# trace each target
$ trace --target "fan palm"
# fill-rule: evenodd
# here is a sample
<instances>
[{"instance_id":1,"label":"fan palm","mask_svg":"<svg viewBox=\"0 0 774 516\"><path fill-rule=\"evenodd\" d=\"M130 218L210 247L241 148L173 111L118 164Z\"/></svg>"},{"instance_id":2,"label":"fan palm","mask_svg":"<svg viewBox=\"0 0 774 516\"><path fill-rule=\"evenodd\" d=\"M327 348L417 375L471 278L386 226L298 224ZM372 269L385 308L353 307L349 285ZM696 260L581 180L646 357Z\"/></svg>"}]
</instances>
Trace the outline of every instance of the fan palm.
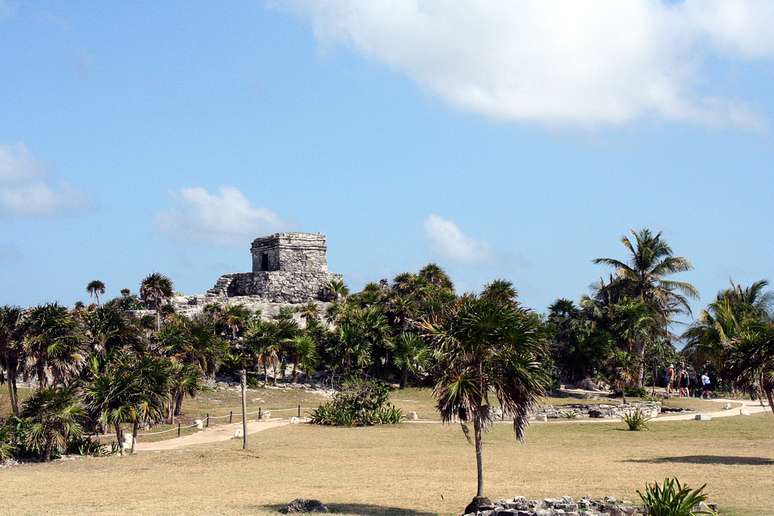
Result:
<instances>
[{"instance_id":1,"label":"fan palm","mask_svg":"<svg viewBox=\"0 0 774 516\"><path fill-rule=\"evenodd\" d=\"M140 297L145 303L156 311L156 329L160 331L161 323L161 306L174 294L172 281L167 277L159 273L152 273L141 281L140 290Z\"/></svg>"},{"instance_id":2,"label":"fan palm","mask_svg":"<svg viewBox=\"0 0 774 516\"><path fill-rule=\"evenodd\" d=\"M22 310L18 307L5 305L0 308L0 366L5 369L11 409L14 416L19 416L19 407L17 387L17 379L24 367L24 356L23 337Z\"/></svg>"},{"instance_id":3,"label":"fan palm","mask_svg":"<svg viewBox=\"0 0 774 516\"><path fill-rule=\"evenodd\" d=\"M24 344L28 363L33 367L39 386L44 387L48 384L48 371L56 383L65 383L76 377L85 361L85 355L83 351L83 337L80 327L69 311L63 306L53 303L35 307L31 309L25 319L25 335Z\"/></svg>"},{"instance_id":4,"label":"fan palm","mask_svg":"<svg viewBox=\"0 0 774 516\"><path fill-rule=\"evenodd\" d=\"M82 432L81 421L84 415L83 408L71 390L59 387L50 387L38 390L32 397L25 401L21 416L29 420L29 426L26 432L26 447L37 454L45 461L49 461L55 453L64 451L70 438L78 437Z\"/></svg>"},{"instance_id":5,"label":"fan palm","mask_svg":"<svg viewBox=\"0 0 774 516\"><path fill-rule=\"evenodd\" d=\"M91 280L87 285L86 289L90 296L95 298L97 306L99 306L99 296L105 293L106 287L102 281L98 280Z\"/></svg>"},{"instance_id":6,"label":"fan palm","mask_svg":"<svg viewBox=\"0 0 774 516\"><path fill-rule=\"evenodd\" d=\"M513 426L517 439L523 440L529 414L548 383L548 375L541 363L545 356L545 342L543 326L538 316L519 306L482 297L465 295L447 308L436 323L426 321L423 325L427 337L434 342L438 362L434 392L443 422L448 423L458 418L465 434L469 439L468 423L472 422L477 466L477 493L471 505L474 510L485 501L482 453L482 433L488 429L492 421L490 397L498 399L503 411L513 416Z\"/></svg>"},{"instance_id":7,"label":"fan palm","mask_svg":"<svg viewBox=\"0 0 774 516\"><path fill-rule=\"evenodd\" d=\"M401 389L405 388L408 381L409 375L420 376L426 373L432 354L430 347L415 333L409 332L402 332L396 340L395 352L393 360L395 364L401 371L400 384Z\"/></svg>"}]
</instances>

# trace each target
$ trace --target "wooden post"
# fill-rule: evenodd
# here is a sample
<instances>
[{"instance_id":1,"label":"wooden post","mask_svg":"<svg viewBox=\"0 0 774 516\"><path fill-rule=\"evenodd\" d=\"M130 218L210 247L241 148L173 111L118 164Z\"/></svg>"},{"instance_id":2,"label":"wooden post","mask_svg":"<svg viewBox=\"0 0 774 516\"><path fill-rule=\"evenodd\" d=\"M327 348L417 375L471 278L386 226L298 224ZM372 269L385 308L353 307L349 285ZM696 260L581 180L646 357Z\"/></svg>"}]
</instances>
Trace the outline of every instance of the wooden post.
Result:
<instances>
[{"instance_id":1,"label":"wooden post","mask_svg":"<svg viewBox=\"0 0 774 516\"><path fill-rule=\"evenodd\" d=\"M230 425L233 421L233 411L230 411L229 418L229 423Z\"/></svg>"},{"instance_id":2,"label":"wooden post","mask_svg":"<svg viewBox=\"0 0 774 516\"><path fill-rule=\"evenodd\" d=\"M259 421L262 420L262 407L259 407L258 416Z\"/></svg>"},{"instance_id":3,"label":"wooden post","mask_svg":"<svg viewBox=\"0 0 774 516\"><path fill-rule=\"evenodd\" d=\"M208 412L206 415L206 419L205 426L207 429L209 426L209 422L210 420Z\"/></svg>"},{"instance_id":4,"label":"wooden post","mask_svg":"<svg viewBox=\"0 0 774 516\"><path fill-rule=\"evenodd\" d=\"M301 405L299 404L298 406L297 417L300 418L301 416Z\"/></svg>"},{"instance_id":5,"label":"wooden post","mask_svg":"<svg viewBox=\"0 0 774 516\"><path fill-rule=\"evenodd\" d=\"M246 409L246 370L242 368L241 375L241 393L242 415L243 436L243 440L242 449L247 449L247 432Z\"/></svg>"},{"instance_id":6,"label":"wooden post","mask_svg":"<svg viewBox=\"0 0 774 516\"><path fill-rule=\"evenodd\" d=\"M182 423L178 422L177 435L179 438L181 435L181 424Z\"/></svg>"}]
</instances>

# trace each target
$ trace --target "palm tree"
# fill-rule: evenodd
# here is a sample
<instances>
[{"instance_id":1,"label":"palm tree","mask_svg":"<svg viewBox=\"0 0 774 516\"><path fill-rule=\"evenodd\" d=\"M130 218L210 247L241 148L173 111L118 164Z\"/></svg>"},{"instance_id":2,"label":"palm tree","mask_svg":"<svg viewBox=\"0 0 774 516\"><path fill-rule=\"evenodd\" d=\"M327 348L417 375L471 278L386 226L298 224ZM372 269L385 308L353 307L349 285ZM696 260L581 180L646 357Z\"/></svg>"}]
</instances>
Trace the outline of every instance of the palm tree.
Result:
<instances>
[{"instance_id":1,"label":"palm tree","mask_svg":"<svg viewBox=\"0 0 774 516\"><path fill-rule=\"evenodd\" d=\"M692 266L686 258L674 255L672 249L659 233L654 234L647 228L638 231L631 230L632 237L622 236L621 242L631 254L627 262L612 258L597 258L592 262L609 266L615 269L615 277L607 284L601 283L596 296L611 304L623 301L627 298L638 300L652 310L658 321L658 333L666 334L674 316L683 313L691 314L688 298L698 298L699 294L695 287L688 282L666 279L670 275L691 270ZM640 358L643 361L648 344L642 341L638 346ZM640 386L644 378L644 368L640 368L639 378ZM659 336L654 334L650 340L654 340Z\"/></svg>"},{"instance_id":2,"label":"palm tree","mask_svg":"<svg viewBox=\"0 0 774 516\"><path fill-rule=\"evenodd\" d=\"M98 280L91 280L87 285L86 289L90 296L94 297L96 299L96 303L99 307L99 295L104 294L106 289L105 285L102 281Z\"/></svg>"},{"instance_id":3,"label":"palm tree","mask_svg":"<svg viewBox=\"0 0 774 516\"><path fill-rule=\"evenodd\" d=\"M201 370L194 365L171 362L170 366L169 383L170 396L168 407L167 423L171 424L174 423L174 417L180 415L185 395L193 399L203 387Z\"/></svg>"},{"instance_id":4,"label":"palm tree","mask_svg":"<svg viewBox=\"0 0 774 516\"><path fill-rule=\"evenodd\" d=\"M161 306L174 294L172 281L167 277L159 273L152 273L141 282L140 289L140 297L145 303L156 311L157 320L156 328L159 332L161 325Z\"/></svg>"},{"instance_id":5,"label":"palm tree","mask_svg":"<svg viewBox=\"0 0 774 516\"><path fill-rule=\"evenodd\" d=\"M84 415L83 407L77 399L73 391L59 387L51 387L38 390L35 394L24 403L21 417L29 420L30 425L26 433L26 447L35 452L45 461L49 461L55 453L64 451L70 439L79 436L82 432L81 421Z\"/></svg>"},{"instance_id":6,"label":"palm tree","mask_svg":"<svg viewBox=\"0 0 774 516\"><path fill-rule=\"evenodd\" d=\"M739 345L748 351L754 349L753 336L766 333L760 327L772 319L769 310L774 293L766 290L769 282L760 280L745 288L732 282L730 287L718 293L715 300L702 311L696 321L682 336L687 342L681 353L698 365L710 363L733 386L738 384L754 388L763 388L764 379L751 368L742 367L745 361L740 359ZM734 367L726 367L733 363Z\"/></svg>"},{"instance_id":7,"label":"palm tree","mask_svg":"<svg viewBox=\"0 0 774 516\"><path fill-rule=\"evenodd\" d=\"M339 301L347 297L349 290L343 280L339 278L333 278L327 284L326 288L332 298L333 301Z\"/></svg>"},{"instance_id":8,"label":"palm tree","mask_svg":"<svg viewBox=\"0 0 774 516\"><path fill-rule=\"evenodd\" d=\"M66 308L55 303L33 307L29 312L24 321L25 333L24 345L28 363L33 367L40 387L46 387L48 383L48 371L55 382L64 384L70 380L76 378L85 361L85 355L83 351L83 336L78 323Z\"/></svg>"},{"instance_id":9,"label":"palm tree","mask_svg":"<svg viewBox=\"0 0 774 516\"><path fill-rule=\"evenodd\" d=\"M448 423L458 418L465 434L469 440L469 422L473 423L477 470L477 494L464 513L474 512L480 507L491 503L484 496L482 449L482 433L487 430L492 422L490 397L497 398L504 412L513 416L513 428L518 439L523 440L529 414L550 380L541 363L546 353L543 325L537 315L519 306L480 296L465 295L446 309L437 322L425 321L423 325L426 335L434 343L438 360L434 392L443 422Z\"/></svg>"},{"instance_id":10,"label":"palm tree","mask_svg":"<svg viewBox=\"0 0 774 516\"><path fill-rule=\"evenodd\" d=\"M169 391L171 365L167 359L146 355L136 357L130 353L117 356L104 370L92 369L92 379L83 388L85 400L91 410L98 415L101 423L105 426L113 425L116 431L117 440L120 448L123 453L123 433L122 424L132 423L132 452L140 423L160 421L169 400Z\"/></svg>"},{"instance_id":11,"label":"palm tree","mask_svg":"<svg viewBox=\"0 0 774 516\"><path fill-rule=\"evenodd\" d=\"M290 350L291 358L293 363L292 374L292 379L293 383L297 383L297 369L300 364L302 369L309 377L309 373L315 366L318 359L316 348L316 342L309 335L299 334L286 341Z\"/></svg>"},{"instance_id":12,"label":"palm tree","mask_svg":"<svg viewBox=\"0 0 774 516\"><path fill-rule=\"evenodd\" d=\"M24 359L22 311L19 307L5 305L0 308L0 364L6 372L6 377L9 393L10 405L14 416L19 416L19 407L17 387L17 379L24 366Z\"/></svg>"},{"instance_id":13,"label":"palm tree","mask_svg":"<svg viewBox=\"0 0 774 516\"><path fill-rule=\"evenodd\" d=\"M420 337L420 336L412 332L402 332L397 338L393 360L395 364L401 371L400 384L400 389L404 389L408 382L409 375L420 376L426 373L432 355L432 351Z\"/></svg>"}]
</instances>

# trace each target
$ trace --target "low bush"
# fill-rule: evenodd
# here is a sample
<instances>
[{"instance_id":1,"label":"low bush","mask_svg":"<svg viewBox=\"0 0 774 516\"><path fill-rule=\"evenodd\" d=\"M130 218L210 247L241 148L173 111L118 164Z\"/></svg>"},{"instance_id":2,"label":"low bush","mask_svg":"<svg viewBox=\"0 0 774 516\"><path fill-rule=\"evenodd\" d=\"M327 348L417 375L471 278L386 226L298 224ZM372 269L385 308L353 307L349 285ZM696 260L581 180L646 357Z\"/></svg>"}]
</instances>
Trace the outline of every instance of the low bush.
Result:
<instances>
[{"instance_id":1,"label":"low bush","mask_svg":"<svg viewBox=\"0 0 774 516\"><path fill-rule=\"evenodd\" d=\"M396 424L401 422L404 418L402 411L388 402L389 396L389 388L384 384L375 380L361 379L352 379L343 383L340 391L336 393L331 401L322 405L311 413L311 422L315 424L339 426L367 426L379 424Z\"/></svg>"},{"instance_id":2,"label":"low bush","mask_svg":"<svg viewBox=\"0 0 774 516\"><path fill-rule=\"evenodd\" d=\"M700 504L706 501L707 497L703 491L707 484L693 490L686 485L681 485L677 478L666 478L661 486L656 482L646 485L646 489L644 494L638 490L637 492L648 510L649 516L692 516L702 514L716 514L712 511L699 509Z\"/></svg>"},{"instance_id":3,"label":"low bush","mask_svg":"<svg viewBox=\"0 0 774 516\"><path fill-rule=\"evenodd\" d=\"M648 422L652 419L639 409L625 413L621 417L622 421L626 423L629 431L636 431L647 430L648 426Z\"/></svg>"}]
</instances>

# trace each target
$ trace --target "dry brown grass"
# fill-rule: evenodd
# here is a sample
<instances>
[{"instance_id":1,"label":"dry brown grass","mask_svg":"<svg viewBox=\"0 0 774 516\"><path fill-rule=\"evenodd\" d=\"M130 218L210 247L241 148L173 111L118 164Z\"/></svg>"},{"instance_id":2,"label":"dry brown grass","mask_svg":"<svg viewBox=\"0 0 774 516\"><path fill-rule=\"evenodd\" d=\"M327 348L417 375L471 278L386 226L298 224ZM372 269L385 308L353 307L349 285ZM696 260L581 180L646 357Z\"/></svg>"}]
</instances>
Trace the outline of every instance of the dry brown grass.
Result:
<instances>
[{"instance_id":1,"label":"dry brown grass","mask_svg":"<svg viewBox=\"0 0 774 516\"><path fill-rule=\"evenodd\" d=\"M186 513L265 513L299 496L319 498L339 511L360 514L392 514L459 513L475 490L474 454L458 428L436 424L405 424L392 427L344 428L289 426L252 435L248 452L241 452L238 441L121 458L80 459L52 464L34 464L0 471L0 495L4 501L2 511L11 514L133 513L137 514ZM711 499L720 503L724 514L764 514L774 511L774 418L769 414L727 418L706 422L663 422L644 432L624 432L622 423L598 424L542 424L528 429L528 445L516 444L508 425L498 425L485 438L486 491L490 496L611 495L634 500L645 482L675 475L692 485L706 483Z\"/></svg>"}]
</instances>

